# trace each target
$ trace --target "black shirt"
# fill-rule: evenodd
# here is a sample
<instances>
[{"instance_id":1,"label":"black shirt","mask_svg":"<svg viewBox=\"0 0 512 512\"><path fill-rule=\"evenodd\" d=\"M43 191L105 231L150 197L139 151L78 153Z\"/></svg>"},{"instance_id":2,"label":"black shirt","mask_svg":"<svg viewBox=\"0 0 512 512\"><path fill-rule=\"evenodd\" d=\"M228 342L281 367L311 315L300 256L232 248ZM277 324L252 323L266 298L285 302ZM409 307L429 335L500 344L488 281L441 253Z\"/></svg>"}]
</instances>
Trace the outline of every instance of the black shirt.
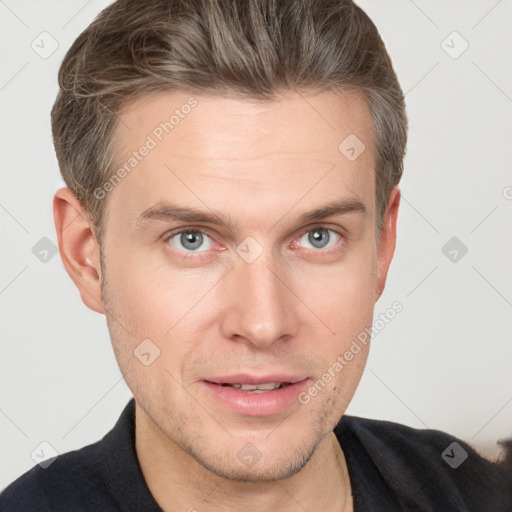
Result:
<instances>
[{"instance_id":1,"label":"black shirt","mask_svg":"<svg viewBox=\"0 0 512 512\"><path fill-rule=\"evenodd\" d=\"M434 430L419 430L392 422L366 419L352 416L343 416L334 431L345 455L351 482L355 512L413 511L418 512L510 512L512 508L511 500L512 476L509 470L480 457L469 445L445 433ZM127 404L115 426L102 440L77 450L60 455L45 469L37 465L9 485L0 495L0 511L5 512L76 512L80 511L123 512L161 512L144 479L135 451L135 402L133 398Z\"/></svg>"}]
</instances>

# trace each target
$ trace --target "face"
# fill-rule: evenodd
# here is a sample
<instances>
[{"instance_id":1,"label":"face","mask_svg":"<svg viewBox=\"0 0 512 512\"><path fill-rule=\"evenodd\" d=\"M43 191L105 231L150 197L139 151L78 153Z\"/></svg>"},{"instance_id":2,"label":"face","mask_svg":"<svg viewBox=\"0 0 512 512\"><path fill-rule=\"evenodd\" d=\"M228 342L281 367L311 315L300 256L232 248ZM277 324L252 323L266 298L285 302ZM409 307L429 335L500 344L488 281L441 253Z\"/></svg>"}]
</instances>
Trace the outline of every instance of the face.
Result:
<instances>
[{"instance_id":1,"label":"face","mask_svg":"<svg viewBox=\"0 0 512 512\"><path fill-rule=\"evenodd\" d=\"M298 471L333 429L352 398L366 363L368 347L363 345L348 364L336 365L358 334L371 326L374 305L383 287L392 252L392 236L384 236L379 251L375 236L375 152L370 111L361 94L341 96L332 92L313 95L291 93L272 103L257 105L239 99L173 92L159 94L131 104L123 113L116 137L118 165L126 170L107 194L108 208L102 254L102 301L117 360L139 407L163 437L185 451L206 468L226 478L262 481L286 477ZM339 144L354 133L359 140L349 138L356 151Z\"/></svg>"}]
</instances>

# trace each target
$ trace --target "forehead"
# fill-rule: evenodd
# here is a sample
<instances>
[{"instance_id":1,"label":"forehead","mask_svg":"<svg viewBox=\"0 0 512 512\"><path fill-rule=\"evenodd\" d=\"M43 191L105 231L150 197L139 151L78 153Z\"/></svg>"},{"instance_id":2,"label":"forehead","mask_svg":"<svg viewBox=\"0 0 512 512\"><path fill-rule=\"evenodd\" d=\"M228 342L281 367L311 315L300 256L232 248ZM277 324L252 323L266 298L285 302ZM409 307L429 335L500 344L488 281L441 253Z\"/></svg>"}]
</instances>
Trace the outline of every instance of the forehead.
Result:
<instances>
[{"instance_id":1,"label":"forehead","mask_svg":"<svg viewBox=\"0 0 512 512\"><path fill-rule=\"evenodd\" d=\"M158 143L171 144L175 141L174 152L176 156L184 156L180 150L179 139L183 142L193 140L201 155L209 159L222 157L227 149L232 153L236 150L241 160L258 157L260 149L264 148L277 154L288 150L310 152L338 157L338 145L349 134L359 135L367 146L373 143L370 135L373 129L370 111L362 93L356 90L342 92L326 92L318 94L303 92L288 92L271 101L246 100L232 97L205 95L182 91L157 93L128 103L122 110L116 136L117 144L129 150L144 140L140 137L149 135Z\"/></svg>"},{"instance_id":2,"label":"forehead","mask_svg":"<svg viewBox=\"0 0 512 512\"><path fill-rule=\"evenodd\" d=\"M374 194L374 136L371 114L363 95L357 91L341 94L333 92L314 94L290 92L270 102L260 103L237 98L174 91L160 93L132 102L123 109L115 136L116 169L125 168L123 176L108 198L114 206L122 202L130 211L126 215L135 215L157 202L170 198L201 205L201 198L208 198L214 208L231 205L237 196L242 204L245 198L259 196L262 202L288 202L287 197L297 199L309 189L308 199L314 200L315 194L330 194L329 200L350 195L367 203L369 211Z\"/></svg>"}]
</instances>

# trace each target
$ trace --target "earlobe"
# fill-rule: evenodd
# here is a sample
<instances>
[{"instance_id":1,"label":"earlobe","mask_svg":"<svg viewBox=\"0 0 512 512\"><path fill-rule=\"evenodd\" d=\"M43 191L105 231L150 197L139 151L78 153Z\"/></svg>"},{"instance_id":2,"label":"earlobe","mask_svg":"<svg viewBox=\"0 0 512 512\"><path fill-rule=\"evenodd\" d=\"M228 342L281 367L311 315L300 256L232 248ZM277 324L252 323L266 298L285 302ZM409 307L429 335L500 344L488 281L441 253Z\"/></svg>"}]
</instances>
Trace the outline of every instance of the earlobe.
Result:
<instances>
[{"instance_id":1,"label":"earlobe","mask_svg":"<svg viewBox=\"0 0 512 512\"><path fill-rule=\"evenodd\" d=\"M87 213L70 188L65 187L56 191L53 202L53 211L60 255L67 272L79 290L83 302L91 309L99 313L104 313L100 282L101 278L100 255L100 248L97 242L92 223Z\"/></svg>"},{"instance_id":2,"label":"earlobe","mask_svg":"<svg viewBox=\"0 0 512 512\"><path fill-rule=\"evenodd\" d=\"M383 292L385 287L388 272L393 256L396 244L396 231L398 211L399 207L401 194L399 188L395 187L391 192L389 198L383 221L383 226L381 232L381 240L377 257L377 274L375 294L375 302L379 299Z\"/></svg>"}]
</instances>

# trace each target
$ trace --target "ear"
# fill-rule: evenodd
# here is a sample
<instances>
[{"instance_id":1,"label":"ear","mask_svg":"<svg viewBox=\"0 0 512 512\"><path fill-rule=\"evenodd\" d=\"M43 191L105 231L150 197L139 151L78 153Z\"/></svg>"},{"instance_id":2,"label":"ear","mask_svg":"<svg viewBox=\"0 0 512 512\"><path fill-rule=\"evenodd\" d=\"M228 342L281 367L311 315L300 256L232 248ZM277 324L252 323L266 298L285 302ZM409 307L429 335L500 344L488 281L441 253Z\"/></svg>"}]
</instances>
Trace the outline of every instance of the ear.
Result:
<instances>
[{"instance_id":1,"label":"ear","mask_svg":"<svg viewBox=\"0 0 512 512\"><path fill-rule=\"evenodd\" d=\"M88 214L71 190L66 187L56 191L53 202L53 211L60 255L67 272L79 290L82 300L87 307L99 313L104 313L103 303L100 285L101 278L100 257L100 248L97 242L93 226Z\"/></svg>"},{"instance_id":2,"label":"ear","mask_svg":"<svg viewBox=\"0 0 512 512\"><path fill-rule=\"evenodd\" d=\"M395 187L391 192L386 210L384 214L383 222L383 226L381 230L381 239L377 257L377 274L375 296L375 303L379 299L382 294L385 287L388 272L394 252L396 243L396 230L397 218L401 195L398 187Z\"/></svg>"}]
</instances>

